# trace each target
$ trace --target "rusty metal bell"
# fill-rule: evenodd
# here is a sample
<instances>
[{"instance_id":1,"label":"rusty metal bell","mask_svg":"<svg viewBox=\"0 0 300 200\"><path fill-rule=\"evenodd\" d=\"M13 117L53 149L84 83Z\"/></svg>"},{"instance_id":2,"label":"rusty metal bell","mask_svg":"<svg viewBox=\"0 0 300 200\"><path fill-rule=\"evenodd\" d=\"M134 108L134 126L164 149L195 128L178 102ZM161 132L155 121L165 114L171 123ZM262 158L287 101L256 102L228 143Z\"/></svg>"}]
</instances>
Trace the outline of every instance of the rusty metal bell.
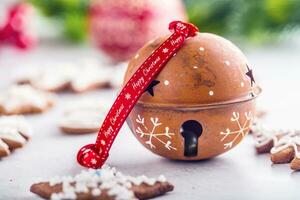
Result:
<instances>
[{"instance_id":1,"label":"rusty metal bell","mask_svg":"<svg viewBox=\"0 0 300 200\"><path fill-rule=\"evenodd\" d=\"M219 36L208 33L198 33L195 37L187 39L182 48L175 54L149 86L131 112L127 120L128 124L136 138L148 149L154 153L167 158L185 160L198 160L213 157L223 153L235 147L247 134L252 123L255 112L255 99L261 91L255 82L252 69L243 53L231 42ZM130 60L124 81L125 83L143 62L168 36L164 36L148 43Z\"/></svg>"}]
</instances>

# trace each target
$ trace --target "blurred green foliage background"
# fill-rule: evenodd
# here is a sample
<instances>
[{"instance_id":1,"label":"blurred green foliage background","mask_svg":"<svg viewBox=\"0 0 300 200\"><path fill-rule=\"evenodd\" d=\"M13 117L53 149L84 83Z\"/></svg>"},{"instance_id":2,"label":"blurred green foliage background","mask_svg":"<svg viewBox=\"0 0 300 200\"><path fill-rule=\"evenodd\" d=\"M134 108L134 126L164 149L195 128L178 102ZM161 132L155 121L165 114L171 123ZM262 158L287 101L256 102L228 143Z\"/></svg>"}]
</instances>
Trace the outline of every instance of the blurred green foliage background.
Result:
<instances>
[{"instance_id":1,"label":"blurred green foliage background","mask_svg":"<svg viewBox=\"0 0 300 200\"><path fill-rule=\"evenodd\" d=\"M239 38L251 42L258 43L272 41L278 37L282 33L296 30L300 24L300 0L208 0L210 1L202 0L185 0L186 5L190 21L198 26L202 30L206 32L211 32L227 36L233 38Z\"/></svg>"},{"instance_id":2,"label":"blurred green foliage background","mask_svg":"<svg viewBox=\"0 0 300 200\"><path fill-rule=\"evenodd\" d=\"M253 43L263 43L276 40L282 33L292 32L298 29L300 24L300 0L184 0L189 18L190 22L195 24L204 32L211 32L225 36ZM64 27L64 35L73 42L80 42L85 40L87 36L88 13L90 0L28 0L40 10L45 16L57 19Z\"/></svg>"},{"instance_id":3,"label":"blurred green foliage background","mask_svg":"<svg viewBox=\"0 0 300 200\"><path fill-rule=\"evenodd\" d=\"M89 8L90 0L27 0L40 10L39 11L47 17L53 18L53 19L58 21L61 26L64 27L64 35L69 39L74 42L80 42L85 40L87 36L88 8Z\"/></svg>"}]
</instances>

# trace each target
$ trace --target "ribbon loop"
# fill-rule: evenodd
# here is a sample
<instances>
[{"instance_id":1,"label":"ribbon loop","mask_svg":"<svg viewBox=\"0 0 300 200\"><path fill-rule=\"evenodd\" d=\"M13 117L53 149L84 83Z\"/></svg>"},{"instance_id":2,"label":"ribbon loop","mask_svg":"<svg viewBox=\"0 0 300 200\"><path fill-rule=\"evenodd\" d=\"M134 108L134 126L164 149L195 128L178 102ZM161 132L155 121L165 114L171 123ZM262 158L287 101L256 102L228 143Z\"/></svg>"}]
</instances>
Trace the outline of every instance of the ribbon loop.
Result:
<instances>
[{"instance_id":1,"label":"ribbon loop","mask_svg":"<svg viewBox=\"0 0 300 200\"><path fill-rule=\"evenodd\" d=\"M109 151L114 140L130 112L139 98L154 78L178 50L183 44L185 39L189 37L195 36L198 29L194 25L178 21L175 21L169 24L169 29L175 32L153 52L143 63L132 76L122 89L107 115L99 131L96 142L95 144L90 144L82 147L78 153L77 158L79 164L85 167L92 168L100 168L105 162L108 157Z\"/></svg>"},{"instance_id":2,"label":"ribbon loop","mask_svg":"<svg viewBox=\"0 0 300 200\"><path fill-rule=\"evenodd\" d=\"M78 161L80 165L90 168L97 169L101 167L107 159L108 155L106 156L101 155L102 150L98 150L95 144L89 144L87 145L86 145L80 149L77 155L77 161Z\"/></svg>"},{"instance_id":3,"label":"ribbon loop","mask_svg":"<svg viewBox=\"0 0 300 200\"><path fill-rule=\"evenodd\" d=\"M175 32L182 34L186 37L191 37L195 36L198 31L199 31L197 27L194 25L190 23L186 23L179 21L174 21L169 24L169 30Z\"/></svg>"}]
</instances>

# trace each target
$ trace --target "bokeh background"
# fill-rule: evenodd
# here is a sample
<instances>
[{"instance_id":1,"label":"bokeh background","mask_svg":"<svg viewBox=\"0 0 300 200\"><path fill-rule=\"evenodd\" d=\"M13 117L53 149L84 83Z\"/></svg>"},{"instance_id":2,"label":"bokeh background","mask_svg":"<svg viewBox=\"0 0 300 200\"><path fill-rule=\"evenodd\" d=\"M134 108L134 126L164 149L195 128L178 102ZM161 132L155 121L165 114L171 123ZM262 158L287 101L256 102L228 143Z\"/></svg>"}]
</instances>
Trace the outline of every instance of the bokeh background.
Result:
<instances>
[{"instance_id":1,"label":"bokeh background","mask_svg":"<svg viewBox=\"0 0 300 200\"><path fill-rule=\"evenodd\" d=\"M99 65L110 67L116 71L121 68L118 79L122 82L122 74L126 68L126 62L134 55L137 50L147 42L160 35L168 33L167 26L171 20L179 19L192 22L199 27L200 31L218 34L231 40L245 52L255 72L259 83L265 91L261 97L272 101L286 98L286 101L278 101L276 108L265 108L269 109L292 110L292 106L286 106L286 102L296 98L289 98L295 94L299 64L300 28L300 0L212 0L208 1L202 0L147 0L143 1L133 0L30 0L23 1L15 0L1 0L0 5L0 26L2 30L2 37L0 33L0 70L12 80L16 79L17 74L26 73L27 69L33 66L43 68L64 63L70 63L74 65L80 65L83 61L89 65ZM5 87L15 82L14 81L2 81L1 86ZM15 20L10 14L14 13Z\"/></svg>"},{"instance_id":2,"label":"bokeh background","mask_svg":"<svg viewBox=\"0 0 300 200\"><path fill-rule=\"evenodd\" d=\"M300 16L299 12L300 4L300 0L255 0L251 1L241 0L213 0L209 1L201 0L182 0L184 8L180 9L177 8L180 3L176 0L165 3L149 3L152 1L137 1L133 0L125 1L114 1L114 2L98 0L27 0L22 2L30 4L34 7L36 12L28 19L38 37L45 39L56 36L57 38L67 40L72 43L79 43L86 42L90 37L90 31L95 25L90 23L91 18L98 9L98 20L103 22L103 19L115 19L119 17L119 31L131 25L133 21L138 21L142 24L135 23L139 25L150 22L151 18L162 20L170 15L172 19L180 19L182 15L187 15L187 20L195 24L203 31L216 33L229 38L235 41L242 42L249 44L258 44L263 45L284 40L295 36L299 32ZM5 13L16 3L21 2L17 0L1 0L1 18L2 24L5 19ZM158 29L165 29L165 27L158 27ZM161 13L162 9L168 12ZM124 18L130 19L125 22Z\"/></svg>"},{"instance_id":3,"label":"bokeh background","mask_svg":"<svg viewBox=\"0 0 300 200\"><path fill-rule=\"evenodd\" d=\"M263 93L258 99L258 109L267 112L264 122L273 128L300 129L299 121L300 105L299 80L300 68L300 0L150 0L28 0L24 1L14 0L0 0L0 91L5 91L17 82L18 78L35 70L56 68L58 75L65 65L79 67L87 67L112 70L106 76L111 80L117 79L115 87L102 88L95 91L76 94L72 93L59 93L57 106L47 113L40 116L30 116L26 118L33 124L35 134L27 149L22 149L12 157L0 162L0 199L33 199L28 190L34 176L39 175L45 177L75 173L80 170L74 159L77 148L94 140L95 135L81 136L65 136L59 130L57 124L67 104L81 98L100 98L99 103L109 105L114 99L120 87L127 62L142 45L159 35L168 33L167 26L169 21L180 19L192 22L199 27L200 31L216 33L231 40L245 53L254 72L256 81L263 89ZM166 174L180 187L173 196L165 197L171 199L265 199L266 197L276 199L295 199L298 194L299 173L290 173L287 166L271 166L268 156L255 156L252 139L248 138L237 148L225 155L211 161L198 163L179 163L157 158L139 145L128 129L124 129L112 151L110 163L131 174L140 173L155 175L159 172ZM52 160L59 162L67 164L58 164Z\"/></svg>"}]
</instances>

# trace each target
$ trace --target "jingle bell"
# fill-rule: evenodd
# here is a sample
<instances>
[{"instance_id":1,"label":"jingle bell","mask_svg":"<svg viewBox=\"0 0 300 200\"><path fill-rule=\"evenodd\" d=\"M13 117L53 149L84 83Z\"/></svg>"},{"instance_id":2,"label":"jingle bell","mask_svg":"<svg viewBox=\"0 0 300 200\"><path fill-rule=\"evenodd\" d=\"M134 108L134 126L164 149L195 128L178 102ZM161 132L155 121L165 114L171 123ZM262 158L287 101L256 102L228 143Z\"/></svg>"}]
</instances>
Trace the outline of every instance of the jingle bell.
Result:
<instances>
[{"instance_id":1,"label":"jingle bell","mask_svg":"<svg viewBox=\"0 0 300 200\"><path fill-rule=\"evenodd\" d=\"M261 92L260 88L256 85L252 69L243 53L231 42L219 36L208 33L199 33L194 37L187 39L179 50L168 62L148 87L135 106L126 120L136 138L148 149L154 153L167 158L183 160L197 160L209 158L219 155L233 148L247 135L255 114L255 99ZM148 43L130 60L124 82L125 84L139 67L168 37L164 36ZM163 49L167 53L168 49Z\"/></svg>"}]
</instances>

